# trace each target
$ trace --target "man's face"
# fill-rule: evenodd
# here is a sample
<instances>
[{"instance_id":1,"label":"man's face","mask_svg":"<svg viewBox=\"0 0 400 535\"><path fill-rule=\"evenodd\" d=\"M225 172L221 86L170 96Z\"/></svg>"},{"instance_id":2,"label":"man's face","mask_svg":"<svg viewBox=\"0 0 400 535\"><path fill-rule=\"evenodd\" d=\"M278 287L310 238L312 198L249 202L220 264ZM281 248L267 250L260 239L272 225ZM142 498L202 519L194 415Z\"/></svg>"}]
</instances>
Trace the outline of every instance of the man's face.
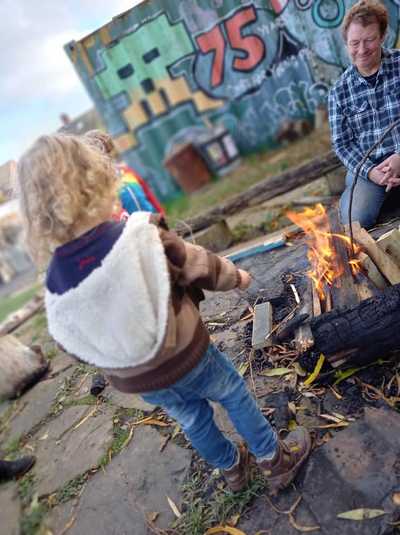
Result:
<instances>
[{"instance_id":1,"label":"man's face","mask_svg":"<svg viewBox=\"0 0 400 535\"><path fill-rule=\"evenodd\" d=\"M346 45L351 61L362 75L371 75L376 72L379 68L381 60L381 48L384 38L380 35L380 31L378 23L372 23L365 27L356 22L352 22L348 28Z\"/></svg>"}]
</instances>

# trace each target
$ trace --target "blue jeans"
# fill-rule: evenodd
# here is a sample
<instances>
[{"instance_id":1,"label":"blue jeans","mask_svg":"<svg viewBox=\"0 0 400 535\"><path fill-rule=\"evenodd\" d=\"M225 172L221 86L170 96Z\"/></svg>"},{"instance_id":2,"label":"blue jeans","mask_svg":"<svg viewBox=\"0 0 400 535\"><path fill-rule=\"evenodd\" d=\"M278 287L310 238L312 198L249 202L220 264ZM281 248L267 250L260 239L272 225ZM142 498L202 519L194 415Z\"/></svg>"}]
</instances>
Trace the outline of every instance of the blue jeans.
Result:
<instances>
[{"instance_id":1,"label":"blue jeans","mask_svg":"<svg viewBox=\"0 0 400 535\"><path fill-rule=\"evenodd\" d=\"M361 226L367 229L373 227L377 220L385 197L385 186L380 186L369 180L359 177L355 186L353 198L351 220L360 222ZM348 173L346 177L346 187L340 199L340 215L342 224L348 224L349 219L348 213L349 209L351 187L353 182L353 175Z\"/></svg>"},{"instance_id":2,"label":"blue jeans","mask_svg":"<svg viewBox=\"0 0 400 535\"><path fill-rule=\"evenodd\" d=\"M226 409L231 420L239 434L245 439L251 452L258 458L272 458L277 449L277 436L269 423L262 414L247 389L244 380L236 370L229 359L214 346L211 343L199 364L185 376L170 387L152 392L141 394L144 401L163 407L172 418L178 421L193 446L205 460L215 467L225 469L232 467L237 459L237 447L220 432L213 419L213 410L207 400L217 401Z\"/></svg>"}]
</instances>

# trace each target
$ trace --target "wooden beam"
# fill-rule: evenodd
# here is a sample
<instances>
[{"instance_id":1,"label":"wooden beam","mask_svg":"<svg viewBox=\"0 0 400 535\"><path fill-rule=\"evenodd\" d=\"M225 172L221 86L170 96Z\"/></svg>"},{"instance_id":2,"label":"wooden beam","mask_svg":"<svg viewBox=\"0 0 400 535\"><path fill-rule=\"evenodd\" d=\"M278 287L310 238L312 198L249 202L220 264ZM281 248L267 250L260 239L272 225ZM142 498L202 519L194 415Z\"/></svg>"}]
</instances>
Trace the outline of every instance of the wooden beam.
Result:
<instances>
[{"instance_id":1,"label":"wooden beam","mask_svg":"<svg viewBox=\"0 0 400 535\"><path fill-rule=\"evenodd\" d=\"M233 197L224 203L205 212L195 217L186 220L184 224L177 223L175 229L179 234L184 235L190 233L189 227L193 233L194 232L210 225L225 216L233 214L249 206L255 199L259 204L317 179L342 165L332 150L296 168L291 169L281 174L267 178L251 187L244 192Z\"/></svg>"},{"instance_id":2,"label":"wooden beam","mask_svg":"<svg viewBox=\"0 0 400 535\"><path fill-rule=\"evenodd\" d=\"M312 282L312 289L313 309L313 316L319 316L321 313L321 304L318 293L316 289L314 284Z\"/></svg>"},{"instance_id":3,"label":"wooden beam","mask_svg":"<svg viewBox=\"0 0 400 535\"><path fill-rule=\"evenodd\" d=\"M302 354L307 351L314 345L314 341L310 325L309 320L305 323L304 323L297 328L295 332L295 344L297 351ZM313 305L312 280L308 278L307 281L307 286L301 298L301 306L298 314L309 314L310 320L313 316Z\"/></svg>"},{"instance_id":4,"label":"wooden beam","mask_svg":"<svg viewBox=\"0 0 400 535\"><path fill-rule=\"evenodd\" d=\"M400 229L394 229L378 238L377 243L380 248L394 261L396 265L400 267Z\"/></svg>"},{"instance_id":5,"label":"wooden beam","mask_svg":"<svg viewBox=\"0 0 400 535\"><path fill-rule=\"evenodd\" d=\"M255 312L253 321L252 344L252 349L262 349L271 345L272 345L271 336L267 336L272 332L272 306L270 302L265 302L254 306L254 312Z\"/></svg>"},{"instance_id":6,"label":"wooden beam","mask_svg":"<svg viewBox=\"0 0 400 535\"><path fill-rule=\"evenodd\" d=\"M358 293L355 287L355 283L349 262L349 256L346 242L337 235L345 235L344 228L339 221L337 209L329 211L329 216L330 230L332 234L332 245L336 253L334 257L335 271L342 274L333 283L331 287L332 303L334 308L346 306L352 306L358 304L360 300Z\"/></svg>"},{"instance_id":7,"label":"wooden beam","mask_svg":"<svg viewBox=\"0 0 400 535\"><path fill-rule=\"evenodd\" d=\"M400 283L400 268L394 262L377 244L374 240L364 228L362 228L358 222L352 222L353 234L355 240L367 253L373 261L379 270L392 285Z\"/></svg>"},{"instance_id":8,"label":"wooden beam","mask_svg":"<svg viewBox=\"0 0 400 535\"><path fill-rule=\"evenodd\" d=\"M363 252L358 253L358 258L361 267L368 277L376 287L380 290L384 290L388 285L388 283L369 256Z\"/></svg>"}]
</instances>

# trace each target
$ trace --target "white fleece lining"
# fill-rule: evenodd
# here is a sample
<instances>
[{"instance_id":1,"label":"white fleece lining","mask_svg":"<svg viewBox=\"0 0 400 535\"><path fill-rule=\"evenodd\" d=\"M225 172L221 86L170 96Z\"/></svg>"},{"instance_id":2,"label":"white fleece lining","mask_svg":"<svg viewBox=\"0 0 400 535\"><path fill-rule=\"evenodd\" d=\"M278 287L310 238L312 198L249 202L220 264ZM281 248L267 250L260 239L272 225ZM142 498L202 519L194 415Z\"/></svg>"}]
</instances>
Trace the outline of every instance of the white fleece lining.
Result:
<instances>
[{"instance_id":1,"label":"white fleece lining","mask_svg":"<svg viewBox=\"0 0 400 535\"><path fill-rule=\"evenodd\" d=\"M62 295L54 294L47 290L45 300L50 335L70 353L90 364L106 368L123 368L144 364L153 358L159 350L163 341L167 326L170 285L167 261L157 227L149 222L150 213L135 212L129 218L121 235L103 261L101 265L97 268L75 288L70 289Z\"/></svg>"}]
</instances>

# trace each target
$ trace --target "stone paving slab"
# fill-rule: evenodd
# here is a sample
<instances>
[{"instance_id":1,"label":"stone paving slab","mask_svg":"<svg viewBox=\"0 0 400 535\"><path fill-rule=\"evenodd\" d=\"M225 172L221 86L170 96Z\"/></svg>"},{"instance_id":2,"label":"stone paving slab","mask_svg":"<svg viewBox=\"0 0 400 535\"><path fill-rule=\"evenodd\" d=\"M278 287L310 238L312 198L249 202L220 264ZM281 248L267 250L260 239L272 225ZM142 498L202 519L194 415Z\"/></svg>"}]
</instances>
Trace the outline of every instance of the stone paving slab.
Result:
<instances>
[{"instance_id":1,"label":"stone paving slab","mask_svg":"<svg viewBox=\"0 0 400 535\"><path fill-rule=\"evenodd\" d=\"M67 354L61 353L51 360L50 363L49 377L52 378L68 369L72 366L77 365L77 361L74 358Z\"/></svg>"},{"instance_id":2,"label":"stone paving slab","mask_svg":"<svg viewBox=\"0 0 400 535\"><path fill-rule=\"evenodd\" d=\"M79 503L79 499L73 499L62 505L57 506L49 512L46 518L43 523L43 526L49 530L52 535L62 535L65 531L65 527L71 523L75 517L76 510ZM91 535L91 532L90 532L85 535ZM47 532L44 530L45 534ZM69 530L66 533L68 534Z\"/></svg>"},{"instance_id":3,"label":"stone paving slab","mask_svg":"<svg viewBox=\"0 0 400 535\"><path fill-rule=\"evenodd\" d=\"M7 400L8 401L4 401L0 402L0 418L6 413L9 408L11 404L11 402Z\"/></svg>"},{"instance_id":4,"label":"stone paving slab","mask_svg":"<svg viewBox=\"0 0 400 535\"><path fill-rule=\"evenodd\" d=\"M113 425L110 413L102 412L89 418L75 430L74 427L93 410L94 406L79 406L66 409L62 414L41 429L35 436L33 445L37 456L37 460L34 470L35 478L37 482L37 491L40 496L50 494L62 487L69 481L97 465L99 460L106 452L112 440L112 429Z\"/></svg>"},{"instance_id":5,"label":"stone paving slab","mask_svg":"<svg viewBox=\"0 0 400 535\"><path fill-rule=\"evenodd\" d=\"M132 440L125 450L114 458L105 470L97 473L91 478L84 491L77 508L72 512L69 504L55 508L45 523L57 535L62 531L69 513L77 517L67 535L95 534L100 535L148 535L148 530L144 520L145 513L158 512L157 526L165 529L175 517L168 504L166 496L169 496L180 508L180 499L179 488L183 481L191 460L191 452L169 443L164 451L160 454L161 437L157 431L148 427L142 427L136 431Z\"/></svg>"},{"instance_id":6,"label":"stone paving slab","mask_svg":"<svg viewBox=\"0 0 400 535\"><path fill-rule=\"evenodd\" d=\"M137 394L126 394L108 386L104 393L107 395L113 404L120 406L124 408L130 408L140 410L146 412L150 412L154 410L155 406L146 402Z\"/></svg>"},{"instance_id":7,"label":"stone paving slab","mask_svg":"<svg viewBox=\"0 0 400 535\"><path fill-rule=\"evenodd\" d=\"M42 380L34 386L21 397L18 403L18 413L11 421L6 434L9 439L27 434L30 430L47 416L59 390L66 378L73 374L73 368L69 368L55 378Z\"/></svg>"},{"instance_id":8,"label":"stone paving slab","mask_svg":"<svg viewBox=\"0 0 400 535\"><path fill-rule=\"evenodd\" d=\"M390 518L389 514L382 517L360 522L338 519L336 514L359 508L385 509L389 513L395 513L395 505L391 499L392 493L400 490L400 415L393 410L367 408L363 419L353 424L339 433L326 444L311 454L310 459L307 464L302 493L307 504L326 535L379 535L384 533L386 524ZM396 515L400 515L399 508Z\"/></svg>"},{"instance_id":9,"label":"stone paving slab","mask_svg":"<svg viewBox=\"0 0 400 535\"><path fill-rule=\"evenodd\" d=\"M9 483L0 485L0 531L2 535L20 535L19 525L20 505L17 490L17 484L13 482L14 483Z\"/></svg>"},{"instance_id":10,"label":"stone paving slab","mask_svg":"<svg viewBox=\"0 0 400 535\"><path fill-rule=\"evenodd\" d=\"M259 532L268 535L298 535L302 531L297 529L290 523L288 515L283 511L288 511L295 503L299 496L298 492L291 487L269 502L264 495L254 501L253 505L240 520L237 527L245 533L249 535L253 535ZM303 530L303 532L310 532L306 528L317 527L316 520L302 499L296 508L293 515L296 522ZM322 531L317 529L311 531L317 535L321 535ZM346 535L345 532L341 535ZM278 512L276 509L282 512Z\"/></svg>"}]
</instances>

